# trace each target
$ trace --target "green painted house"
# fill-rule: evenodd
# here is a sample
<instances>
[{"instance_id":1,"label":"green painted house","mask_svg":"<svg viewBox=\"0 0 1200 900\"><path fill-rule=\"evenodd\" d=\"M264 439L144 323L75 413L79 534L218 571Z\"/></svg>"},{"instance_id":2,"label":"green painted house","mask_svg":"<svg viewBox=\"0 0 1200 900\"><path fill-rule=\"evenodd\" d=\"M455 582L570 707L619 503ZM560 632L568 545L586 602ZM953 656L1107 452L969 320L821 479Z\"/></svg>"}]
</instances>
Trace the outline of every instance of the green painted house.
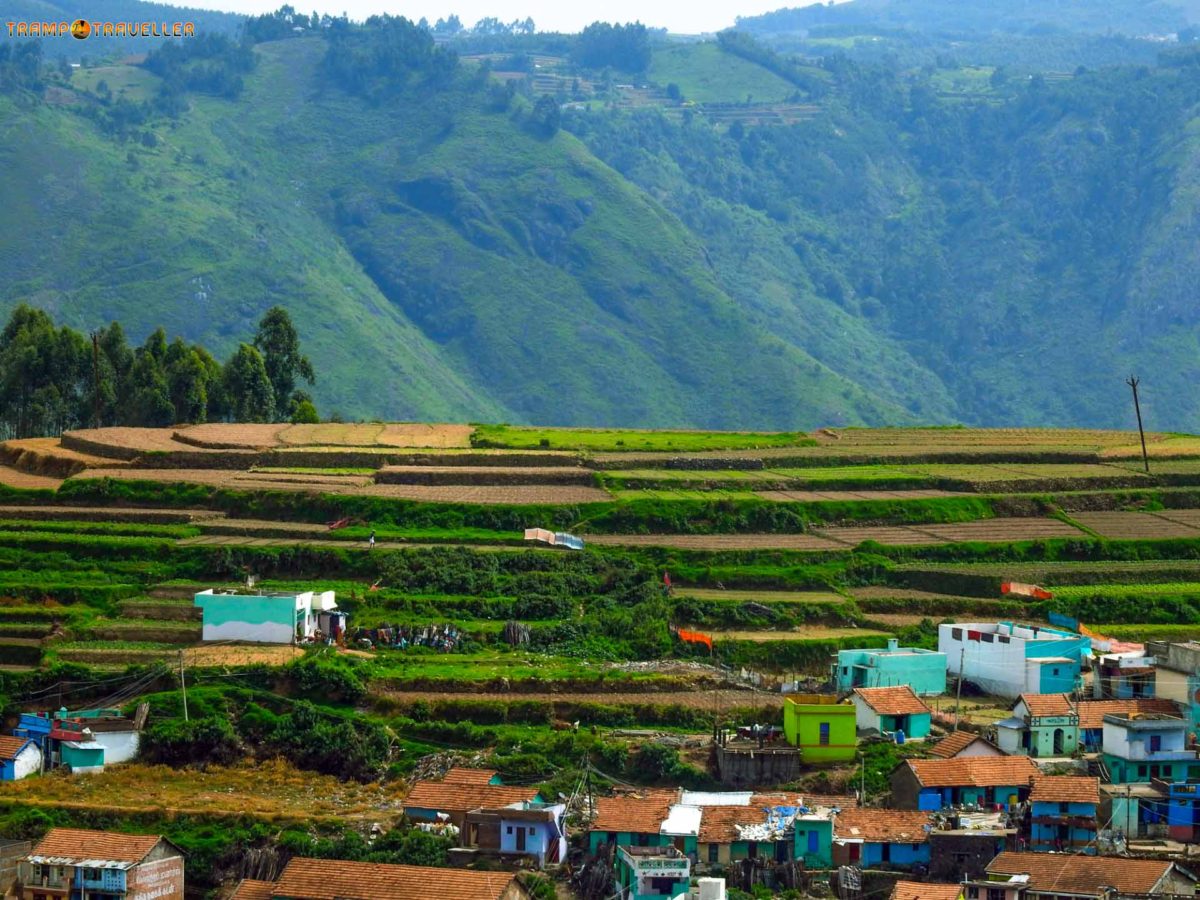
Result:
<instances>
[{"instance_id":1,"label":"green painted house","mask_svg":"<svg viewBox=\"0 0 1200 900\"><path fill-rule=\"evenodd\" d=\"M202 638L206 641L238 641L289 644L313 638L319 628L328 636L345 627L345 616L337 611L334 591L315 593L311 591L288 594L249 594L229 592L216 593L210 589L196 594L193 601L203 612Z\"/></svg>"},{"instance_id":2,"label":"green painted house","mask_svg":"<svg viewBox=\"0 0 1200 900\"><path fill-rule=\"evenodd\" d=\"M832 867L832 854L834 817L831 811L819 809L812 812L797 815L794 821L794 858L802 861L807 869L827 869Z\"/></svg>"},{"instance_id":3,"label":"green painted house","mask_svg":"<svg viewBox=\"0 0 1200 900\"><path fill-rule=\"evenodd\" d=\"M856 707L851 703L839 703L836 696L820 694L795 694L787 697L784 709L784 733L788 744L799 749L802 762L809 764L830 764L852 761L855 757L857 747L856 732Z\"/></svg>"}]
</instances>

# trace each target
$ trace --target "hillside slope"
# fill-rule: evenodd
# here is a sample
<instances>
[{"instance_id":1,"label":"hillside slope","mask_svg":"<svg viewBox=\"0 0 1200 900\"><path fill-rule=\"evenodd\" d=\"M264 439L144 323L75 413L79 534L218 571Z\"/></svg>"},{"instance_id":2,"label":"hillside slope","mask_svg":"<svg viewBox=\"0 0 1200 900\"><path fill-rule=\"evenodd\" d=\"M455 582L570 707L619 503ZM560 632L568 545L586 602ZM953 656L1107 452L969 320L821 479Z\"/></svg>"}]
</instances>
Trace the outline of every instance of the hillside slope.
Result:
<instances>
[{"instance_id":1,"label":"hillside slope","mask_svg":"<svg viewBox=\"0 0 1200 900\"><path fill-rule=\"evenodd\" d=\"M348 96L316 77L325 44L315 39L263 45L239 100L194 97L182 118L147 122L154 137L124 144L103 135L74 106L7 104L0 156L21 187L5 208L0 257L11 277L3 286L3 303L32 300L78 328L119 317L136 335L158 324L223 350L251 332L254 319L275 302L291 308L319 371L318 400L346 414L394 417L501 417L521 421L746 427L912 420L906 409L816 360L766 321L757 322L721 289L699 241L665 209L604 165L571 135L537 136L518 106L506 113L487 109L483 91L464 74L442 90L413 92L384 109ZM48 266L45 249L56 246L57 265Z\"/></svg>"}]
</instances>

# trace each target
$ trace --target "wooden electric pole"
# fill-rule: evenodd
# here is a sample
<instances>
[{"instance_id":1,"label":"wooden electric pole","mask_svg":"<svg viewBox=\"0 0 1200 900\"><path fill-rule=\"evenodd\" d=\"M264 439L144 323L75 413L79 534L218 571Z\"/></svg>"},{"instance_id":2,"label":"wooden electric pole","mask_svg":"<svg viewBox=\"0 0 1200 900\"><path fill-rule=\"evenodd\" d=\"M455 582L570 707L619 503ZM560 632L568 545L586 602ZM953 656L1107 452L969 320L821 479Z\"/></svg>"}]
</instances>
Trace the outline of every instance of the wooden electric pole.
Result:
<instances>
[{"instance_id":1,"label":"wooden electric pole","mask_svg":"<svg viewBox=\"0 0 1200 900\"><path fill-rule=\"evenodd\" d=\"M1132 375L1125 383L1131 387L1139 431L1145 472L1150 474L1142 416L1140 410L1140 406L1138 390L1140 379Z\"/></svg>"},{"instance_id":2,"label":"wooden electric pole","mask_svg":"<svg viewBox=\"0 0 1200 900\"><path fill-rule=\"evenodd\" d=\"M91 334L93 353L93 426L98 429L101 425L101 405L100 382L99 351L99 335L94 330Z\"/></svg>"}]
</instances>

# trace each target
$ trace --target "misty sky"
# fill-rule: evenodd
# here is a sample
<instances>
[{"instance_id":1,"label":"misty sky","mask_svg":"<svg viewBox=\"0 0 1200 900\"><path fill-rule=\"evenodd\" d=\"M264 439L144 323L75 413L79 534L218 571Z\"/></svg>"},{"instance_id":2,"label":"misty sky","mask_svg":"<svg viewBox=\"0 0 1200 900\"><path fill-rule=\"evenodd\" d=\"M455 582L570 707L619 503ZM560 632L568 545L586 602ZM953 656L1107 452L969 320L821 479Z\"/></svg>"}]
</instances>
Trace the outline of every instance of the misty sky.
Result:
<instances>
[{"instance_id":1,"label":"misty sky","mask_svg":"<svg viewBox=\"0 0 1200 900\"><path fill-rule=\"evenodd\" d=\"M667 27L671 32L689 33L712 32L733 25L736 16L756 14L784 7L809 5L814 0L736 0L717 3L689 0L611 0L562 3L555 0L399 0L290 0L298 10L335 14L347 13L352 19L362 19L372 14L385 12L418 20L424 16L431 22L455 12L467 26L482 17L493 16L507 22L532 16L539 30L576 31L596 20L617 22L638 21L653 27ZM276 10L286 0L184 0L178 4L229 11L256 14Z\"/></svg>"}]
</instances>

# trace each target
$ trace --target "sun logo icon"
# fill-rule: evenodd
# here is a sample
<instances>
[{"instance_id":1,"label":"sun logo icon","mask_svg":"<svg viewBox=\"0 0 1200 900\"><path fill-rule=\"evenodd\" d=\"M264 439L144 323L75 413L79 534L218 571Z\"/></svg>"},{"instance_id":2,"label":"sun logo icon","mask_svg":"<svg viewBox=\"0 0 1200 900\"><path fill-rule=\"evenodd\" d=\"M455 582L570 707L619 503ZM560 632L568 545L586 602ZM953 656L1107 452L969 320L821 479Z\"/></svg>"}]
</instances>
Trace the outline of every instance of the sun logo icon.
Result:
<instances>
[{"instance_id":1,"label":"sun logo icon","mask_svg":"<svg viewBox=\"0 0 1200 900\"><path fill-rule=\"evenodd\" d=\"M83 40L89 37L92 29L90 24L82 18L73 22L70 28L70 32L76 39Z\"/></svg>"}]
</instances>

